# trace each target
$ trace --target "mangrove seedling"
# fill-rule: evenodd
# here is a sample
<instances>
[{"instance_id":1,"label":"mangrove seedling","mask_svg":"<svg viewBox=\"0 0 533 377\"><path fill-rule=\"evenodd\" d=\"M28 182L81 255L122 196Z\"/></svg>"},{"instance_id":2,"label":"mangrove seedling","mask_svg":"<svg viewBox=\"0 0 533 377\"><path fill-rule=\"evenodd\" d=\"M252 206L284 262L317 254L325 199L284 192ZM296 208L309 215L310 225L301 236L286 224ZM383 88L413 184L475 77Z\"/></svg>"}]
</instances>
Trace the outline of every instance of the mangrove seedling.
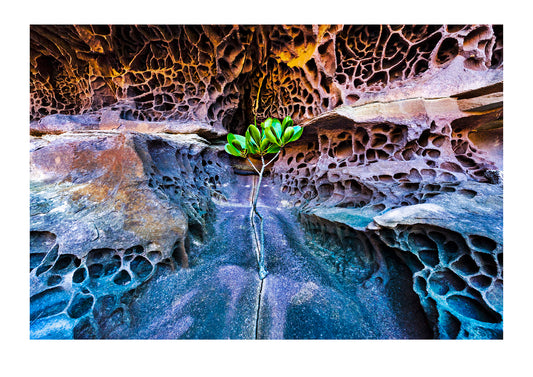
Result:
<instances>
[{"instance_id":1,"label":"mangrove seedling","mask_svg":"<svg viewBox=\"0 0 533 377\"><path fill-rule=\"evenodd\" d=\"M226 152L234 156L239 157L246 158L259 177L252 196L252 200L250 212L250 223L253 231L256 247L256 255L258 260L259 270L259 276L262 281L268 274L265 264L264 251L264 243L263 218L257 209L257 205L259 190L265 169L270 164L278 157L282 149L289 143L298 140L302 134L303 130L302 126L295 126L290 116L287 116L281 121L275 118L269 118L262 122L259 129L256 124L250 124L244 136L230 133L227 136L227 143L225 147ZM250 156L255 156L262 161L260 168L256 167L251 161ZM268 154L275 154L267 163L264 157ZM257 228L255 222L255 216L259 217L259 231Z\"/></svg>"}]
</instances>

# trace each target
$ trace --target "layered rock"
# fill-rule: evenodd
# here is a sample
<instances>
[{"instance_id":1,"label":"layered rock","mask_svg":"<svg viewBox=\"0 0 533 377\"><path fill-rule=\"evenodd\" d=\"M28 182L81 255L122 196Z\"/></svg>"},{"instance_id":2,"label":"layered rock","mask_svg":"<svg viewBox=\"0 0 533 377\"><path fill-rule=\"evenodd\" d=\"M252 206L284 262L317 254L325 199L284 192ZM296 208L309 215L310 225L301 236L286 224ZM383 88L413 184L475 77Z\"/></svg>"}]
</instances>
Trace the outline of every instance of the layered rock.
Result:
<instances>
[{"instance_id":1,"label":"layered rock","mask_svg":"<svg viewBox=\"0 0 533 377\"><path fill-rule=\"evenodd\" d=\"M403 98L446 96L484 86L487 79L501 80L503 33L500 25L370 25L303 25L297 26L275 25L245 26L118 25L70 26L35 25L31 27L31 116L34 121L52 113L77 114L108 109L118 112L121 119L159 121L200 121L241 130L252 117L257 93L261 94L257 114L258 118L291 116L299 122L340 106Z\"/></svg>"},{"instance_id":2,"label":"layered rock","mask_svg":"<svg viewBox=\"0 0 533 377\"><path fill-rule=\"evenodd\" d=\"M125 303L139 285L151 278L159 267L188 267L188 251L190 242L204 237L211 212L211 197L221 194L221 186L228 177L221 163L225 158L219 156L220 148L212 147L203 139L195 135L151 135L132 132L84 131L31 138L31 204L30 209L31 229L30 261L32 338L45 338L98 336L100 329L124 325L127 321L127 307Z\"/></svg>"},{"instance_id":3,"label":"layered rock","mask_svg":"<svg viewBox=\"0 0 533 377\"><path fill-rule=\"evenodd\" d=\"M262 25L258 26L38 25L30 27L31 169L30 321L32 338L227 338L383 338L406 337L467 338L501 338L503 325L502 155L503 133L503 37L501 25ZM244 162L225 155L222 141L228 132L242 132L251 121L289 115L305 128L301 139L284 150L270 172L275 185L261 198L270 221L269 232L284 234L267 241L271 275L261 284L257 278L249 239L242 234L252 180L233 175L254 173ZM300 225L286 211L293 206ZM349 308L342 314L337 306Z\"/></svg>"},{"instance_id":4,"label":"layered rock","mask_svg":"<svg viewBox=\"0 0 533 377\"><path fill-rule=\"evenodd\" d=\"M417 99L369 104L358 107L339 107L306 123L304 137L284 150L282 159L275 164L273 170L279 181L282 189L302 212L303 221L309 229L318 231L327 239L334 233L343 245L340 254L329 249L334 261L342 271L353 273L386 252L393 252L399 255L413 272L413 285L434 328L435 336L445 338L501 338L503 305L503 249L502 122L503 104L501 83L451 97L435 99Z\"/></svg>"}]
</instances>

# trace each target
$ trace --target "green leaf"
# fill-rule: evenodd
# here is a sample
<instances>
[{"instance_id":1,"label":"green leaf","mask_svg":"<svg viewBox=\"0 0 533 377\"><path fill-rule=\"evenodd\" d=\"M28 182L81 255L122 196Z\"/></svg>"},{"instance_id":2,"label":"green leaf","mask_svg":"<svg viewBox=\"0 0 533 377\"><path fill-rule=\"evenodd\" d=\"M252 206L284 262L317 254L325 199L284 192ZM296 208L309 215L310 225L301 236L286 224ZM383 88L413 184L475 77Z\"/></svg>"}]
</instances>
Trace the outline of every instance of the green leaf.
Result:
<instances>
[{"instance_id":1,"label":"green leaf","mask_svg":"<svg viewBox=\"0 0 533 377\"><path fill-rule=\"evenodd\" d=\"M242 148L245 149L245 145L246 145L245 141L245 137L240 135L234 135L235 139L239 142Z\"/></svg>"},{"instance_id":2,"label":"green leaf","mask_svg":"<svg viewBox=\"0 0 533 377\"><path fill-rule=\"evenodd\" d=\"M248 153L253 154L257 154L257 146L251 138L249 131L247 130L245 134L246 150L247 148Z\"/></svg>"},{"instance_id":3,"label":"green leaf","mask_svg":"<svg viewBox=\"0 0 533 377\"><path fill-rule=\"evenodd\" d=\"M280 143L280 142L276 136L272 126L271 126L265 129L265 137L271 142L276 145L279 145Z\"/></svg>"},{"instance_id":4,"label":"green leaf","mask_svg":"<svg viewBox=\"0 0 533 377\"><path fill-rule=\"evenodd\" d=\"M252 125L249 125L247 133L248 132L249 132L255 143L259 145L261 141L261 133L258 128L251 124Z\"/></svg>"},{"instance_id":5,"label":"green leaf","mask_svg":"<svg viewBox=\"0 0 533 377\"><path fill-rule=\"evenodd\" d=\"M242 146L239 140L235 139L233 139L231 143L231 144L234 148L240 152L246 148L246 142L244 147Z\"/></svg>"},{"instance_id":6,"label":"green leaf","mask_svg":"<svg viewBox=\"0 0 533 377\"><path fill-rule=\"evenodd\" d=\"M294 133L294 128L289 126L289 127L285 129L282 139L282 143L285 144L287 144L290 140Z\"/></svg>"},{"instance_id":7,"label":"green leaf","mask_svg":"<svg viewBox=\"0 0 533 377\"><path fill-rule=\"evenodd\" d=\"M267 149L266 153L268 154L269 153L275 153L279 152L281 148L279 148L281 147L276 145L272 145Z\"/></svg>"},{"instance_id":8,"label":"green leaf","mask_svg":"<svg viewBox=\"0 0 533 377\"><path fill-rule=\"evenodd\" d=\"M294 123L290 116L288 116L284 118L282 124L282 128L285 129L288 127L292 127Z\"/></svg>"},{"instance_id":9,"label":"green leaf","mask_svg":"<svg viewBox=\"0 0 533 377\"><path fill-rule=\"evenodd\" d=\"M277 119L272 119L272 122L271 122L273 129L274 129L279 140L281 140L281 139L283 132L282 126L279 120Z\"/></svg>"},{"instance_id":10,"label":"green leaf","mask_svg":"<svg viewBox=\"0 0 533 377\"><path fill-rule=\"evenodd\" d=\"M262 152L266 152L269 147L270 141L266 138L261 141L260 151Z\"/></svg>"},{"instance_id":11,"label":"green leaf","mask_svg":"<svg viewBox=\"0 0 533 377\"><path fill-rule=\"evenodd\" d=\"M246 148L246 144L245 137L243 136L230 133L228 133L227 138L229 144L234 146L238 150L243 150Z\"/></svg>"},{"instance_id":12,"label":"green leaf","mask_svg":"<svg viewBox=\"0 0 533 377\"><path fill-rule=\"evenodd\" d=\"M226 144L225 147L225 151L230 154L237 157L241 157L241 153L234 147L230 144Z\"/></svg>"},{"instance_id":13,"label":"green leaf","mask_svg":"<svg viewBox=\"0 0 533 377\"><path fill-rule=\"evenodd\" d=\"M292 142L297 140L298 139L299 139L303 132L303 128L300 126L294 126L293 129L294 129L294 133L290 139L289 142Z\"/></svg>"},{"instance_id":14,"label":"green leaf","mask_svg":"<svg viewBox=\"0 0 533 377\"><path fill-rule=\"evenodd\" d=\"M270 118L266 119L263 123L262 121L261 125L263 128L264 129L268 128L272 123L272 118Z\"/></svg>"}]
</instances>

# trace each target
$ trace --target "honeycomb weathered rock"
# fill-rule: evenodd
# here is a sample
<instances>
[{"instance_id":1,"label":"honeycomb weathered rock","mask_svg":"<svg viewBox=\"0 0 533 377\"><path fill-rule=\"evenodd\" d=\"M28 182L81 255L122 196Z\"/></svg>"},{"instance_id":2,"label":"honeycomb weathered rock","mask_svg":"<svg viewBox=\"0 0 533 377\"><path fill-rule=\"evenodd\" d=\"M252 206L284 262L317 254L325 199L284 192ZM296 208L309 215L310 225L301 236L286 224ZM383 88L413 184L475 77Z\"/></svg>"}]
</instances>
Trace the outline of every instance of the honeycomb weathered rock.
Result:
<instances>
[{"instance_id":1,"label":"honeycomb weathered rock","mask_svg":"<svg viewBox=\"0 0 533 377\"><path fill-rule=\"evenodd\" d=\"M375 272L381 255L393 249L412 270L414 288L434 329L435 336L442 338L502 338L503 286L503 252L502 248L503 202L501 175L502 163L502 87L498 84L452 97L432 100L418 99L364 105L359 107L340 107L315 118L305 124L304 136L284 150L282 158L274 164L273 171L285 193L291 198L302 213L302 221L308 228L321 231L327 250L336 254L332 259L343 272L353 270L353 249L358 257L367 259L354 264L360 268L367 265L370 273L387 283L386 277ZM336 234L344 246L340 255L329 244ZM373 240L369 258L368 248L362 240ZM337 224L335 232L328 229L327 223ZM351 230L343 230L347 225Z\"/></svg>"},{"instance_id":2,"label":"honeycomb weathered rock","mask_svg":"<svg viewBox=\"0 0 533 377\"><path fill-rule=\"evenodd\" d=\"M110 337L123 326L128 327L128 306L137 288L152 277L158 269L188 265L189 243L199 241L205 236L212 211L212 197L224 197L220 189L229 177L221 165L220 148L209 147L204 140L194 135L151 135L136 133L99 131L94 133L73 132L32 138L31 142L30 269L30 329L32 338L95 338Z\"/></svg>"},{"instance_id":3,"label":"honeycomb weathered rock","mask_svg":"<svg viewBox=\"0 0 533 377\"><path fill-rule=\"evenodd\" d=\"M501 84L487 89L488 93L475 100L452 98L429 100L417 99L364 105L356 108L342 107L315 118L305 125L304 137L284 150L281 159L275 165L273 171L281 178L282 190L297 198L297 204L312 207L317 205L358 208L370 204L381 211L401 205L418 204L443 192L460 191L460 183L469 180L491 182L490 171L502 169L502 102ZM488 148L484 146L489 139L492 147Z\"/></svg>"},{"instance_id":4,"label":"honeycomb weathered rock","mask_svg":"<svg viewBox=\"0 0 533 377\"><path fill-rule=\"evenodd\" d=\"M31 281L30 315L32 338L110 337L128 334L128 308L140 288L154 275L157 269L173 263L187 265L187 242L202 244L214 199L222 195L233 175L222 164L217 143L228 132L242 132L253 119L290 116L305 129L302 138L285 149L271 171L280 188L294 204L318 254L335 273L367 290L379 287L392 293L394 283L412 277L413 294L386 297L409 297L415 319L420 317L417 295L436 338L501 338L503 325L502 155L503 131L503 30L501 25L134 25L35 25L30 27L30 109L32 142L30 275ZM169 135L195 133L214 142L214 147L192 135ZM274 293L263 303L278 307ZM185 327L192 325L191 317L178 318ZM301 318L295 314L290 323L297 327ZM163 337L168 333L161 327L156 334Z\"/></svg>"},{"instance_id":5,"label":"honeycomb weathered rock","mask_svg":"<svg viewBox=\"0 0 533 377\"><path fill-rule=\"evenodd\" d=\"M333 25L187 26L114 25L72 26L33 25L30 30L31 42L31 116L33 121L54 113L77 114L107 109L119 112L121 119L159 121L199 121L240 130L251 118L257 91L261 93L257 118L292 116L297 121L306 120L341 105L361 104L376 100L445 95L477 88L479 79L488 77L486 71L501 73L503 42L502 27L498 25L390 26Z\"/></svg>"}]
</instances>

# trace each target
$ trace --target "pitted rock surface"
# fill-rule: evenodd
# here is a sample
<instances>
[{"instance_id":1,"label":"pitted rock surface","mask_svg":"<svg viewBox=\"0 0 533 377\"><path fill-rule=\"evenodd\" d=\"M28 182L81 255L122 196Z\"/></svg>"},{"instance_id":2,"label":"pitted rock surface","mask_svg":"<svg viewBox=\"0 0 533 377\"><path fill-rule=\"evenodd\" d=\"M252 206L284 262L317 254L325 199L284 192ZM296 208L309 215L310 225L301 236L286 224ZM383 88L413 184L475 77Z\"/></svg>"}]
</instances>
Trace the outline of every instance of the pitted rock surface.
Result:
<instances>
[{"instance_id":1,"label":"pitted rock surface","mask_svg":"<svg viewBox=\"0 0 533 377\"><path fill-rule=\"evenodd\" d=\"M426 100L418 99L364 105L359 107L340 107L313 119L306 124L304 137L286 149L282 159L275 163L273 172L289 200L299 208L306 226L328 240L336 233L344 245L340 254L333 248L327 248L336 267L353 274L355 257L368 256L368 238L377 237L372 246L374 258L383 250L394 249L413 271L413 285L434 328L435 336L443 338L501 338L503 314L503 256L502 115L502 85L493 85L473 92L463 93L450 98ZM348 226L359 241L346 241L344 226ZM323 226L323 222L337 224L336 232ZM366 264L358 260L355 266L360 267Z\"/></svg>"},{"instance_id":2,"label":"pitted rock surface","mask_svg":"<svg viewBox=\"0 0 533 377\"><path fill-rule=\"evenodd\" d=\"M35 338L108 337L121 326L126 326L129 320L128 305L135 295L135 289L151 278L158 268L188 267L189 244L203 238L208 227L212 197L222 196L221 187L229 178L221 163L224 159L219 148L210 147L206 141L195 135L150 135L134 133L101 132L91 133L81 132L31 138L31 196L30 215L31 223L30 268L31 336Z\"/></svg>"},{"instance_id":3,"label":"pitted rock surface","mask_svg":"<svg viewBox=\"0 0 533 377\"><path fill-rule=\"evenodd\" d=\"M396 25L303 25L299 26L269 25L252 26L234 25L217 26L211 25L174 26L127 25L71 26L35 25L30 28L31 86L31 119L36 120L50 114L68 114L116 112L123 120L176 121L197 121L241 130L244 119L250 119L258 90L261 94L257 118L292 116L297 121L304 121L341 105L361 104L378 100L449 95L483 86L483 81L500 81L503 63L503 31L500 25Z\"/></svg>"},{"instance_id":4,"label":"pitted rock surface","mask_svg":"<svg viewBox=\"0 0 533 377\"><path fill-rule=\"evenodd\" d=\"M35 338L240 338L353 338L503 338L503 27L497 25L35 25L30 27L30 189L30 337ZM228 156L222 146L228 132L242 133L253 120L258 93L257 121L290 115L304 130L302 138L288 146L268 171L258 204L266 219L268 277L260 283L247 221L254 171L245 161Z\"/></svg>"}]
</instances>

